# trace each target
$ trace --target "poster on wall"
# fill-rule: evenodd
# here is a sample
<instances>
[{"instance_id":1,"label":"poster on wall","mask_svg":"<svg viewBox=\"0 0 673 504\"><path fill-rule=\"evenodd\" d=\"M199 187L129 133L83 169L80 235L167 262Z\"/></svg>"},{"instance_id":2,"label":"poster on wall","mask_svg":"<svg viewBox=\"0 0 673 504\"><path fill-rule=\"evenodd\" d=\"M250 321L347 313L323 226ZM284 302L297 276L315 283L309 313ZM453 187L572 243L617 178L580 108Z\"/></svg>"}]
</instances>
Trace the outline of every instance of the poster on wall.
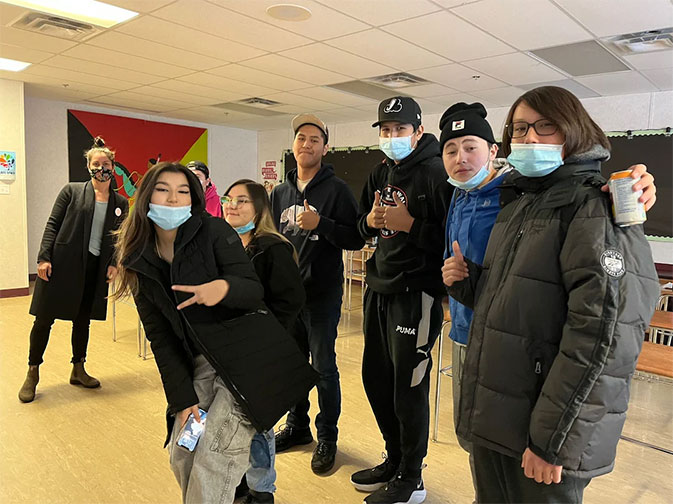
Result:
<instances>
[{"instance_id":1,"label":"poster on wall","mask_svg":"<svg viewBox=\"0 0 673 504\"><path fill-rule=\"evenodd\" d=\"M276 160L265 161L261 168L262 182L268 193L270 194L274 187L279 183L279 179L278 164Z\"/></svg>"},{"instance_id":2,"label":"poster on wall","mask_svg":"<svg viewBox=\"0 0 673 504\"><path fill-rule=\"evenodd\" d=\"M192 160L200 160L208 165L208 129L186 126L69 109L68 120L69 181L85 181L89 178L83 153L92 147L94 138L98 136L102 137L109 148L115 152L115 161L114 174L117 191L132 201L138 184L148 169L159 161L179 162L185 164Z\"/></svg>"},{"instance_id":3,"label":"poster on wall","mask_svg":"<svg viewBox=\"0 0 673 504\"><path fill-rule=\"evenodd\" d=\"M16 180L16 153L13 151L6 151L0 150L0 180Z\"/></svg>"}]
</instances>

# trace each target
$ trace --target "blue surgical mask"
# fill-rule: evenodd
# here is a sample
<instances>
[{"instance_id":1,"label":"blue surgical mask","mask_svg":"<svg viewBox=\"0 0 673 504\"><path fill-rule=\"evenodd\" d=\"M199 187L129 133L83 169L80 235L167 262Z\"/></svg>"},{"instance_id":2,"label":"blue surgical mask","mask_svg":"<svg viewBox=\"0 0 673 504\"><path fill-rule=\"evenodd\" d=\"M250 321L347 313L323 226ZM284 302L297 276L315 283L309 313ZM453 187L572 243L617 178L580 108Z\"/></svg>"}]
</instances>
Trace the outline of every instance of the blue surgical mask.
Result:
<instances>
[{"instance_id":1,"label":"blue surgical mask","mask_svg":"<svg viewBox=\"0 0 673 504\"><path fill-rule=\"evenodd\" d=\"M563 164L562 153L563 149L563 145L544 144L510 144L511 152L507 159L510 164L522 175L528 177L542 177L551 173Z\"/></svg>"},{"instance_id":2,"label":"blue surgical mask","mask_svg":"<svg viewBox=\"0 0 673 504\"><path fill-rule=\"evenodd\" d=\"M414 149L411 144L411 136L407 136L403 137L388 137L390 138L379 137L379 145L381 150L391 159L395 161L399 161L404 159L412 153Z\"/></svg>"},{"instance_id":3,"label":"blue surgical mask","mask_svg":"<svg viewBox=\"0 0 673 504\"><path fill-rule=\"evenodd\" d=\"M478 172L469 179L465 181L460 181L453 178L449 176L448 182L454 186L460 189L468 191L473 189L477 187L488 177L489 173L488 167L490 162L487 162Z\"/></svg>"},{"instance_id":4,"label":"blue surgical mask","mask_svg":"<svg viewBox=\"0 0 673 504\"><path fill-rule=\"evenodd\" d=\"M247 233L255 228L254 220L251 220L250 222L242 226L236 227L234 228L236 232L240 235L246 234Z\"/></svg>"},{"instance_id":5,"label":"blue surgical mask","mask_svg":"<svg viewBox=\"0 0 673 504\"><path fill-rule=\"evenodd\" d=\"M189 219L191 215L191 206L173 207L149 203L150 209L146 215L157 225L161 228L167 231L177 228Z\"/></svg>"}]
</instances>

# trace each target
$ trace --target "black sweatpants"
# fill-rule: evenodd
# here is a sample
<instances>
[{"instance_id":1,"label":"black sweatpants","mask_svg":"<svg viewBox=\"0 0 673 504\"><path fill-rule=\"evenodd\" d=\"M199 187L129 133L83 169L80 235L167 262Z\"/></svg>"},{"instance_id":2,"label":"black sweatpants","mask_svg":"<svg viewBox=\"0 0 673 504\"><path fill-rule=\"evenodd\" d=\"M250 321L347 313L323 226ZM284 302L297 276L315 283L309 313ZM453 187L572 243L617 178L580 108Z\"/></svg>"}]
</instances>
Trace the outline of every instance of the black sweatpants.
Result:
<instances>
[{"instance_id":1,"label":"black sweatpants","mask_svg":"<svg viewBox=\"0 0 673 504\"><path fill-rule=\"evenodd\" d=\"M421 291L384 295L367 289L364 302L364 333L365 341L362 370L364 388L384 439L389 461L399 465L404 476L415 477L420 475L422 462L427 453L429 429L429 383L432 364L430 352L440 331L443 319L442 296L433 297Z\"/></svg>"},{"instance_id":2,"label":"black sweatpants","mask_svg":"<svg viewBox=\"0 0 673 504\"><path fill-rule=\"evenodd\" d=\"M479 504L496 503L540 503L568 503L576 504L582 502L584 490L591 480L573 477L564 475L560 483L547 485L526 477L521 466L521 460L494 451L477 444L473 444L473 451Z\"/></svg>"},{"instance_id":3,"label":"black sweatpants","mask_svg":"<svg viewBox=\"0 0 673 504\"><path fill-rule=\"evenodd\" d=\"M73 322L71 339L72 351L72 363L85 361L89 338L90 318L93 305L96 286L98 280L97 275L98 271L99 257L94 255L89 252L87 258L84 289L79 311ZM51 317L42 317L38 315L35 319L30 335L29 365L40 365L43 361L43 357L49 339L51 328L55 320Z\"/></svg>"}]
</instances>

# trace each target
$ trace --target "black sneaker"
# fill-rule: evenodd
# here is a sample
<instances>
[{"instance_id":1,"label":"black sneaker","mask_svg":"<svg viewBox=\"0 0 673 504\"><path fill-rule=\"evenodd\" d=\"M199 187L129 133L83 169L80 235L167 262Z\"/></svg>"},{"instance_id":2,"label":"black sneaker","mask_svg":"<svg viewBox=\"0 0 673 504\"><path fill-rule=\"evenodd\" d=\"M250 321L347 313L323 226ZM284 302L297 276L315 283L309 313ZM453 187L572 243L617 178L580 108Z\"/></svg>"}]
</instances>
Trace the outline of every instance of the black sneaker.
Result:
<instances>
[{"instance_id":1,"label":"black sneaker","mask_svg":"<svg viewBox=\"0 0 673 504\"><path fill-rule=\"evenodd\" d=\"M394 477L398 469L398 465L393 463L383 453L384 462L372 468L359 471L352 474L351 478L351 482L357 490L367 492L373 492L384 486Z\"/></svg>"},{"instance_id":2,"label":"black sneaker","mask_svg":"<svg viewBox=\"0 0 673 504\"><path fill-rule=\"evenodd\" d=\"M323 441L319 441L313 453L311 464L311 468L314 473L320 475L326 473L332 469L335 463L335 459L337 447L335 442Z\"/></svg>"},{"instance_id":3,"label":"black sneaker","mask_svg":"<svg viewBox=\"0 0 673 504\"><path fill-rule=\"evenodd\" d=\"M273 493L265 492L257 492L253 490L250 490L246 498L243 502L243 504L270 504L274 503L274 497Z\"/></svg>"},{"instance_id":4,"label":"black sneaker","mask_svg":"<svg viewBox=\"0 0 673 504\"><path fill-rule=\"evenodd\" d=\"M287 425L275 433L275 452L278 453L282 452L294 446L309 444L313 441L313 438L310 429L298 429Z\"/></svg>"},{"instance_id":5,"label":"black sneaker","mask_svg":"<svg viewBox=\"0 0 673 504\"><path fill-rule=\"evenodd\" d=\"M426 497L426 491L424 488L422 477L414 478L404 478L399 474L387 484L364 499L363 504L419 504L425 501Z\"/></svg>"}]
</instances>

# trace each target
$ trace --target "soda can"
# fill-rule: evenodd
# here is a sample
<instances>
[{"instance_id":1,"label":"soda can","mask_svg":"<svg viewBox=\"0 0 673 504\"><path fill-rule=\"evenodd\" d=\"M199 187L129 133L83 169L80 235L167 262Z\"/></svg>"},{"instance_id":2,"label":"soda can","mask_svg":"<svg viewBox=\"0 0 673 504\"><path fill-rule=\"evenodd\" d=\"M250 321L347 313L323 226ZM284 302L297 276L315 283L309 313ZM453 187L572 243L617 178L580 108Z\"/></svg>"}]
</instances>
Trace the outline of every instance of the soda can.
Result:
<instances>
[{"instance_id":1,"label":"soda can","mask_svg":"<svg viewBox=\"0 0 673 504\"><path fill-rule=\"evenodd\" d=\"M647 219L644 204L638 201L639 197L642 195L642 191L635 192L631 189L638 180L631 177L632 170L624 170L612 174L608 182L610 193L612 197L612 208L615 222L618 226L623 227L644 223Z\"/></svg>"}]
</instances>

